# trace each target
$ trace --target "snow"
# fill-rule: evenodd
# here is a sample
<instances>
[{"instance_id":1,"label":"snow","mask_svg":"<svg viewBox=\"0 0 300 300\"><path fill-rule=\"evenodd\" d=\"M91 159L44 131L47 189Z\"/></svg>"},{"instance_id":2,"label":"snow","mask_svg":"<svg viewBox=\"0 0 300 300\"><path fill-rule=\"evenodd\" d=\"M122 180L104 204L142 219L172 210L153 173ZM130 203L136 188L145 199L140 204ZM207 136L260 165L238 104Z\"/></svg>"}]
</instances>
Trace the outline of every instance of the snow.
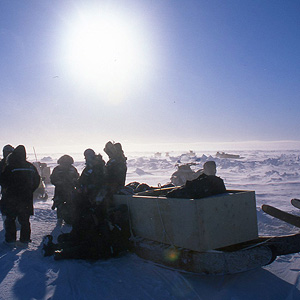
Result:
<instances>
[{"instance_id":1,"label":"snow","mask_svg":"<svg viewBox=\"0 0 300 300\"><path fill-rule=\"evenodd\" d=\"M31 217L32 241L26 249L19 246L12 248L2 243L4 236L3 225L0 221L0 299L165 299L220 299L224 300L249 299L300 299L300 255L296 254L279 257L271 265L250 271L233 275L197 275L168 269L143 260L131 253L121 257L103 261L64 260L55 262L53 257L43 257L41 251L42 238L47 234L53 234L56 238L60 233L70 231L70 226L57 224L55 211L51 210L53 191L53 186L49 185L47 188L49 195L48 201L35 201L35 215ZM189 152L183 153L170 152L166 156L164 152L159 156L154 153L127 153L128 163L127 183L134 181L143 182L153 186L162 185L168 182L178 163L195 163L191 166L195 171L203 167L203 162L214 159L217 164L218 175L223 178L227 189L256 190L258 225L260 235L278 235L296 233L299 229L267 215L261 210L261 204L269 204L299 215L300 211L290 204L290 199L299 197L300 185L300 151L252 151L229 152L241 155L242 159L224 159L215 157L215 152L196 152L192 157ZM59 154L44 154L48 164L53 170ZM77 154L75 166L81 171L84 165L83 155Z\"/></svg>"}]
</instances>

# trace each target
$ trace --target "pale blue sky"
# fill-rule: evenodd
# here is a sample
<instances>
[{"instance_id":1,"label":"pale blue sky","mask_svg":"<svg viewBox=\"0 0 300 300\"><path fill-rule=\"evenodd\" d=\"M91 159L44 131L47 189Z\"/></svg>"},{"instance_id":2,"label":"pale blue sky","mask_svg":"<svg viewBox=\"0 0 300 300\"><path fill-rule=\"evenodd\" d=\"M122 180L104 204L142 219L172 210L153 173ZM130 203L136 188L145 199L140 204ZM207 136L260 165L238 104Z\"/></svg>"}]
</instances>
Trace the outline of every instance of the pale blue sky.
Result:
<instances>
[{"instance_id":1,"label":"pale blue sky","mask_svg":"<svg viewBox=\"0 0 300 300\"><path fill-rule=\"evenodd\" d=\"M70 0L32 0L28 1L0 0L0 57L1 145L8 143L46 149L56 147L63 150L65 146L86 148L98 144L103 145L109 139L122 142L123 144L142 143L158 144L162 143L241 142L256 140L266 141L299 140L300 82L300 1L234 0L230 1L196 0L191 1L131 0L108 1ZM104 38L99 38L100 33L89 24L103 19L114 24L114 30L106 26ZM82 23L95 30L90 37Z\"/></svg>"}]
</instances>

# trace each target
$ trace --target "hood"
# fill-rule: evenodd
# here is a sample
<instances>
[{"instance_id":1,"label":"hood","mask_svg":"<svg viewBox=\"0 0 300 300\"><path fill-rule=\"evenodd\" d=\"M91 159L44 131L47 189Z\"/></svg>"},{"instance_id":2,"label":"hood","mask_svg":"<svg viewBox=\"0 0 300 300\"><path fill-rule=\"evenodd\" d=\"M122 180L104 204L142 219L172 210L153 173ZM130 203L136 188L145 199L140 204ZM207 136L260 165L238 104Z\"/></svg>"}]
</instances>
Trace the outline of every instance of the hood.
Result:
<instances>
[{"instance_id":1,"label":"hood","mask_svg":"<svg viewBox=\"0 0 300 300\"><path fill-rule=\"evenodd\" d=\"M21 161L26 161L26 151L24 146L22 145L18 145L20 146L17 146L13 152L13 155L16 160Z\"/></svg>"}]
</instances>

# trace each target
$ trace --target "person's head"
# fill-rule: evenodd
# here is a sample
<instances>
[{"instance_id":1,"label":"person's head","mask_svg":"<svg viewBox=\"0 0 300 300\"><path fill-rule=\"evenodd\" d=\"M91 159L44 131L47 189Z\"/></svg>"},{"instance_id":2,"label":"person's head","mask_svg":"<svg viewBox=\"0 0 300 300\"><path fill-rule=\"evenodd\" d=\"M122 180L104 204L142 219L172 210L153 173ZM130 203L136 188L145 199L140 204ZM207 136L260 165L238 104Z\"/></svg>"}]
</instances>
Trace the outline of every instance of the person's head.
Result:
<instances>
[{"instance_id":1,"label":"person's head","mask_svg":"<svg viewBox=\"0 0 300 300\"><path fill-rule=\"evenodd\" d=\"M60 157L57 162L58 164L64 166L64 165L68 166L73 164L74 162L73 158L71 156L67 155L64 155Z\"/></svg>"},{"instance_id":2,"label":"person's head","mask_svg":"<svg viewBox=\"0 0 300 300\"><path fill-rule=\"evenodd\" d=\"M89 148L84 151L84 155L86 162L86 164L89 164L93 162L95 158L96 154L95 154L94 150L93 150Z\"/></svg>"},{"instance_id":3,"label":"person's head","mask_svg":"<svg viewBox=\"0 0 300 300\"><path fill-rule=\"evenodd\" d=\"M207 175L216 175L216 165L215 161L208 161L204 163L203 168L203 173Z\"/></svg>"},{"instance_id":4,"label":"person's head","mask_svg":"<svg viewBox=\"0 0 300 300\"><path fill-rule=\"evenodd\" d=\"M15 161L20 162L25 162L26 160L26 151L24 146L22 145L20 145L16 147L13 152L12 155Z\"/></svg>"},{"instance_id":5,"label":"person's head","mask_svg":"<svg viewBox=\"0 0 300 300\"><path fill-rule=\"evenodd\" d=\"M14 147L9 144L8 144L4 146L3 149L3 158L5 158L11 153L14 151Z\"/></svg>"},{"instance_id":6,"label":"person's head","mask_svg":"<svg viewBox=\"0 0 300 300\"><path fill-rule=\"evenodd\" d=\"M115 143L114 146L117 152L122 153L123 152L122 145L118 142L119 143Z\"/></svg>"},{"instance_id":7,"label":"person's head","mask_svg":"<svg viewBox=\"0 0 300 300\"><path fill-rule=\"evenodd\" d=\"M125 159L125 160L127 159L124 154L124 152L122 148L122 145L119 143L115 143L114 146L115 146L115 150L116 154L115 154L117 158L121 159Z\"/></svg>"},{"instance_id":8,"label":"person's head","mask_svg":"<svg viewBox=\"0 0 300 300\"><path fill-rule=\"evenodd\" d=\"M106 143L104 150L105 152L110 158L115 156L116 153L115 144L110 141Z\"/></svg>"}]
</instances>

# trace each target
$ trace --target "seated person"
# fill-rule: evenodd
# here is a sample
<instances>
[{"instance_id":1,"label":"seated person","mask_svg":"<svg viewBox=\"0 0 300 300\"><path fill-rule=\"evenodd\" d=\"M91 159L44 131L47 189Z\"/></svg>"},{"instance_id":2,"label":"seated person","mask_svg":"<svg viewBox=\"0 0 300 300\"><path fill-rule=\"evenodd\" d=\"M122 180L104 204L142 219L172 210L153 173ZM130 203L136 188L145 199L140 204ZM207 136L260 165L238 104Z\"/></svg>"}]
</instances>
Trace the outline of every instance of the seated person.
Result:
<instances>
[{"instance_id":1,"label":"seated person","mask_svg":"<svg viewBox=\"0 0 300 300\"><path fill-rule=\"evenodd\" d=\"M207 161L203 166L203 170L202 174L195 179L191 181L187 181L186 184L169 192L166 196L169 198L184 198L193 199L202 198L218 194L225 193L226 189L223 181L220 177L216 176L216 163L213 161Z\"/></svg>"},{"instance_id":2,"label":"seated person","mask_svg":"<svg viewBox=\"0 0 300 300\"><path fill-rule=\"evenodd\" d=\"M60 234L57 239L57 243L53 243L53 236L47 235L44 239L43 252L44 256L49 256L54 255L54 260L67 259L91 259L95 260L100 259L105 259L116 256L123 252L126 253L131 247L129 239L130 237L130 229L128 211L127 205L121 204L110 211L107 221L99 218L95 207L92 207L82 215L78 222L74 224L71 232Z\"/></svg>"}]
</instances>

